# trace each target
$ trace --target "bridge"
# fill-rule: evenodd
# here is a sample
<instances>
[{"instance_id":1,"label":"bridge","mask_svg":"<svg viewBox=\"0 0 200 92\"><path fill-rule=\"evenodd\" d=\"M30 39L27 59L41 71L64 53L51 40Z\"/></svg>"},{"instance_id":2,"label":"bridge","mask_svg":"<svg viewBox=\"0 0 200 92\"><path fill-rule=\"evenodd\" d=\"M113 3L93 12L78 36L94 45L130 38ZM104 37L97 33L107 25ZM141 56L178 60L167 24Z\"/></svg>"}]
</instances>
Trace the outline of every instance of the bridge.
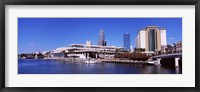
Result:
<instances>
[{"instance_id":1,"label":"bridge","mask_svg":"<svg viewBox=\"0 0 200 92\"><path fill-rule=\"evenodd\" d=\"M155 58L171 58L182 57L182 53L175 53L171 54L167 54L156 56L150 57L154 59Z\"/></svg>"},{"instance_id":2,"label":"bridge","mask_svg":"<svg viewBox=\"0 0 200 92\"><path fill-rule=\"evenodd\" d=\"M168 54L156 56L150 57L153 59L157 59L157 64L160 65L161 65L160 62L161 59L164 58L175 58L175 67L177 67L178 69L179 65L179 61L177 61L181 58L179 57L182 57L182 53L174 53L172 54Z\"/></svg>"}]
</instances>

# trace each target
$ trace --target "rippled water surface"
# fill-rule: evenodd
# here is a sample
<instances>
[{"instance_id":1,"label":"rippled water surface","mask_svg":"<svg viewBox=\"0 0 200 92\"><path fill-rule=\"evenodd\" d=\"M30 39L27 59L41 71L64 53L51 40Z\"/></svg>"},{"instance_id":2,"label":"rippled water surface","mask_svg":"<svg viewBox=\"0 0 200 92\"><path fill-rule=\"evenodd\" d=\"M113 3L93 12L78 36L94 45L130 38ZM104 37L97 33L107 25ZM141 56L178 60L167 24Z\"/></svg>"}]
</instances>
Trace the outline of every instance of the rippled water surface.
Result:
<instances>
[{"instance_id":1,"label":"rippled water surface","mask_svg":"<svg viewBox=\"0 0 200 92\"><path fill-rule=\"evenodd\" d=\"M150 65L140 65L120 64L109 63L93 64L81 64L69 63L58 61L48 60L44 60L26 59L18 59L18 74L179 74L181 73L179 69L171 69L160 66Z\"/></svg>"}]
</instances>

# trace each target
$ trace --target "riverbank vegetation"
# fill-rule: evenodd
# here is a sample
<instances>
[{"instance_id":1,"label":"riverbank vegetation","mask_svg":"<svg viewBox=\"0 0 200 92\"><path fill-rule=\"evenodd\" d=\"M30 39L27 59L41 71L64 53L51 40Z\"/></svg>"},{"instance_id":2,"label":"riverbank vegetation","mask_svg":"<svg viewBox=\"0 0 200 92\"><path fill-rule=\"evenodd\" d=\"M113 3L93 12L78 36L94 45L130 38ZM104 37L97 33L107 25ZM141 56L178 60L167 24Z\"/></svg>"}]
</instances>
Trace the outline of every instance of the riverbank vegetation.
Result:
<instances>
[{"instance_id":1,"label":"riverbank vegetation","mask_svg":"<svg viewBox=\"0 0 200 92\"><path fill-rule=\"evenodd\" d=\"M22 57L29 59L35 58L37 54L37 58L44 58L45 56L41 54L43 53L37 53L39 54L34 53L28 54L22 53L24 54L19 54L18 57L20 58L24 58Z\"/></svg>"},{"instance_id":2,"label":"riverbank vegetation","mask_svg":"<svg viewBox=\"0 0 200 92\"><path fill-rule=\"evenodd\" d=\"M132 60L138 60L141 61L139 60L146 61L150 58L150 57L143 53L133 52L135 53L119 53L115 55L115 58L121 59Z\"/></svg>"}]
</instances>

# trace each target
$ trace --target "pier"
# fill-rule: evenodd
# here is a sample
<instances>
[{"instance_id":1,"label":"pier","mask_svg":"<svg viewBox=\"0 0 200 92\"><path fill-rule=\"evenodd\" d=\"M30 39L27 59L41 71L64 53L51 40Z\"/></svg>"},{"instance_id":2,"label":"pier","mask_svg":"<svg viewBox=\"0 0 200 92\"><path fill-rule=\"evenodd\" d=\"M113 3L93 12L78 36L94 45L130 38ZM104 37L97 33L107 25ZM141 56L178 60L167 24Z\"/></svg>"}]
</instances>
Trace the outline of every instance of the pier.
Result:
<instances>
[{"instance_id":1,"label":"pier","mask_svg":"<svg viewBox=\"0 0 200 92\"><path fill-rule=\"evenodd\" d=\"M103 59L98 61L101 61L99 62L108 63L115 63L128 64L146 64L148 62L146 61L140 61L126 60L115 60L111 59L113 60Z\"/></svg>"},{"instance_id":2,"label":"pier","mask_svg":"<svg viewBox=\"0 0 200 92\"><path fill-rule=\"evenodd\" d=\"M140 61L134 60L136 61L132 60L125 60L111 59L98 59L97 58L96 63L110 63L125 64L146 64L150 61ZM82 59L68 58L49 58L45 60L51 60L62 61L67 62L80 63L84 63L86 61L91 61L88 59ZM154 62L156 62L155 60Z\"/></svg>"},{"instance_id":3,"label":"pier","mask_svg":"<svg viewBox=\"0 0 200 92\"><path fill-rule=\"evenodd\" d=\"M43 59L50 60L61 61L65 62L74 63L108 63L125 64L144 64L157 65L168 66L178 68L182 68L182 53L175 53L173 54L168 54L156 56L151 57L151 60L141 61L143 60L135 60L121 59L117 58L109 59L99 59L85 58L87 57L81 58L70 57L66 58L62 57L62 58L59 57L55 58L57 57L52 58L48 57ZM36 55L35 58L36 59L38 59Z\"/></svg>"}]
</instances>

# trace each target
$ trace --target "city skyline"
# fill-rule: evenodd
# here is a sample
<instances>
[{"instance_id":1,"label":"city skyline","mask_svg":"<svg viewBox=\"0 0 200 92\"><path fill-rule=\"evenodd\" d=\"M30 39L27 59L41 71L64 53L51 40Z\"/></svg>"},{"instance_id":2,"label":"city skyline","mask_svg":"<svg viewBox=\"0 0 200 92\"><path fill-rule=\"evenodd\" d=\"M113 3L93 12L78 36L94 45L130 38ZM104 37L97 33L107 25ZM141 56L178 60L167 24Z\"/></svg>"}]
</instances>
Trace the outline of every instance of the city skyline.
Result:
<instances>
[{"instance_id":1,"label":"city skyline","mask_svg":"<svg viewBox=\"0 0 200 92\"><path fill-rule=\"evenodd\" d=\"M176 42L182 40L182 19L180 18L19 18L18 21L18 53L27 53L39 51L45 51L54 49L58 47L68 46L70 44L85 44L86 41L89 40L94 44L92 45L98 45L99 37L99 32L100 30L104 30L105 36L104 40L106 40L108 46L118 46L123 47L124 43L123 42L123 36L126 32L130 34L130 41L133 48L136 47L134 38L135 39L138 30L143 29L147 26L151 25L155 25L167 29L167 44L171 44ZM174 30L178 30L175 33Z\"/></svg>"}]
</instances>

